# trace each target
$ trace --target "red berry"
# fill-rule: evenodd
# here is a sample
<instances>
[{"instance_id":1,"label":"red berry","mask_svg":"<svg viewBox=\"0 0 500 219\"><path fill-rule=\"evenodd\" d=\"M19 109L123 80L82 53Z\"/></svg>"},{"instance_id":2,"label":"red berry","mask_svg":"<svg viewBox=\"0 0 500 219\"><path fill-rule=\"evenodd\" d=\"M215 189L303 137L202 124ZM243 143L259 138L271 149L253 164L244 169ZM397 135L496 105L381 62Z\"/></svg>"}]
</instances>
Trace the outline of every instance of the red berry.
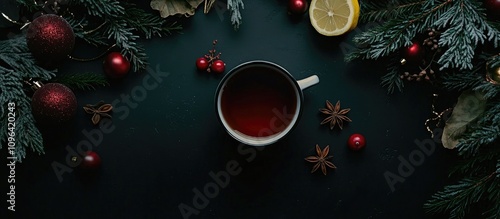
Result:
<instances>
[{"instance_id":1,"label":"red berry","mask_svg":"<svg viewBox=\"0 0 500 219\"><path fill-rule=\"evenodd\" d=\"M206 71L208 69L209 65L209 64L208 60L204 57L201 57L196 60L196 66L199 71Z\"/></svg>"},{"instance_id":2,"label":"red berry","mask_svg":"<svg viewBox=\"0 0 500 219\"><path fill-rule=\"evenodd\" d=\"M308 4L307 0L289 0L288 7L289 12L294 15L300 15L304 14L307 10L308 8Z\"/></svg>"},{"instance_id":3,"label":"red berry","mask_svg":"<svg viewBox=\"0 0 500 219\"><path fill-rule=\"evenodd\" d=\"M216 60L212 63L211 67L211 71L215 72L216 73L223 73L225 70L225 63L221 60Z\"/></svg>"},{"instance_id":4,"label":"red berry","mask_svg":"<svg viewBox=\"0 0 500 219\"><path fill-rule=\"evenodd\" d=\"M92 151L87 151L85 156L84 156L81 164L80 165L82 169L90 170L94 170L100 167L101 163L101 159L99 155L96 153Z\"/></svg>"},{"instance_id":5,"label":"red berry","mask_svg":"<svg viewBox=\"0 0 500 219\"><path fill-rule=\"evenodd\" d=\"M350 149L355 150L355 151L360 150L366 146L366 141L364 136L360 134L352 134L349 138L347 142L347 144Z\"/></svg>"},{"instance_id":6,"label":"red berry","mask_svg":"<svg viewBox=\"0 0 500 219\"><path fill-rule=\"evenodd\" d=\"M104 61L103 65L104 71L107 76L111 78L121 78L123 77L129 72L130 68L130 63L121 53L117 52L111 52L111 53L107 55Z\"/></svg>"}]
</instances>

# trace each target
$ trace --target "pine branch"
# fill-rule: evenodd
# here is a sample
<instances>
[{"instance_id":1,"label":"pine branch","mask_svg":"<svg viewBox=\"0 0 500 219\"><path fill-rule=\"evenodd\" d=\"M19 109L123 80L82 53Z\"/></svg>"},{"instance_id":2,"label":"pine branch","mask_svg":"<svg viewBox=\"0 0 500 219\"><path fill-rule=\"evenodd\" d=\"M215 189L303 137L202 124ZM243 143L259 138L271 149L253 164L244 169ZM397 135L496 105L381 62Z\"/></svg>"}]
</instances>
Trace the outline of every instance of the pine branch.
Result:
<instances>
[{"instance_id":1,"label":"pine branch","mask_svg":"<svg viewBox=\"0 0 500 219\"><path fill-rule=\"evenodd\" d=\"M75 34L76 38L79 38L94 46L109 46L109 43L107 38L103 36L104 35L98 31L103 27L105 23L102 24L91 29L89 27L89 30L84 30L90 26L88 21L89 20L84 17L78 20L73 16L65 16L64 18L66 19L72 28Z\"/></svg>"},{"instance_id":2,"label":"pine branch","mask_svg":"<svg viewBox=\"0 0 500 219\"><path fill-rule=\"evenodd\" d=\"M497 188L489 192L491 192L491 193L488 198L488 200L492 203L490 209L483 214L488 217L485 219L499 219L500 215L500 188L497 187ZM497 172L497 176L496 183L497 181L497 186L500 186L498 182L500 174Z\"/></svg>"},{"instance_id":3,"label":"pine branch","mask_svg":"<svg viewBox=\"0 0 500 219\"><path fill-rule=\"evenodd\" d=\"M491 171L492 167L495 163L496 158L500 157L500 148L496 147L492 147L483 150L477 155L464 160L452 168L450 172L449 176L456 175L462 175L473 176L482 173L486 171Z\"/></svg>"},{"instance_id":4,"label":"pine branch","mask_svg":"<svg viewBox=\"0 0 500 219\"><path fill-rule=\"evenodd\" d=\"M102 74L86 73L81 73L77 74L65 74L61 76L55 77L54 81L65 85L72 89L77 90L75 89L84 90L95 90L97 85L98 86L104 86L109 85L106 79Z\"/></svg>"},{"instance_id":5,"label":"pine branch","mask_svg":"<svg viewBox=\"0 0 500 219\"><path fill-rule=\"evenodd\" d=\"M74 29L75 35L93 45L100 46L105 46L116 45L121 49L122 53L132 64L133 71L138 71L146 68L147 64L147 56L143 48L137 42L140 33L147 39L157 36L160 37L172 34L172 32L180 30L182 27L174 22L167 25L166 20L140 9L133 3L122 2L115 0L107 0L103 1L97 0L78 0L73 3L73 6L82 6L88 9L88 15L81 18L75 18L73 15L67 16L68 21ZM90 25L89 20L98 20L97 24Z\"/></svg>"},{"instance_id":6,"label":"pine branch","mask_svg":"<svg viewBox=\"0 0 500 219\"><path fill-rule=\"evenodd\" d=\"M75 4L73 5L80 5L86 8L89 15L99 17L119 17L125 14L125 10L118 0L76 0L72 2Z\"/></svg>"},{"instance_id":7,"label":"pine branch","mask_svg":"<svg viewBox=\"0 0 500 219\"><path fill-rule=\"evenodd\" d=\"M37 4L35 0L16 0L19 4L27 8L29 12L38 11L42 9L42 6L38 4Z\"/></svg>"},{"instance_id":8,"label":"pine branch","mask_svg":"<svg viewBox=\"0 0 500 219\"><path fill-rule=\"evenodd\" d=\"M31 113L30 98L26 96L23 87L24 81L33 78L40 80L50 80L54 75L54 73L37 66L28 49L24 38L18 38L2 41L0 41L0 70L0 104L0 120L3 124L7 124L7 112L5 108L9 102L16 103L16 150L17 161L21 163L26 154L26 149L31 148L34 152L43 153L43 143L41 135L35 125L35 121ZM7 141L6 130L6 125L0 125L0 131L0 148Z\"/></svg>"},{"instance_id":9,"label":"pine branch","mask_svg":"<svg viewBox=\"0 0 500 219\"><path fill-rule=\"evenodd\" d=\"M443 86L446 90L455 91L461 91L477 87L485 83L484 76L479 76L478 74L466 72L467 71L461 71L454 74L447 74L442 77L443 79Z\"/></svg>"},{"instance_id":10,"label":"pine branch","mask_svg":"<svg viewBox=\"0 0 500 219\"><path fill-rule=\"evenodd\" d=\"M461 180L456 184L447 186L442 190L433 195L431 200L424 204L424 209L429 213L450 212L450 218L463 218L468 211L471 205L478 202L486 196L485 193L498 189L499 181L495 180L495 172L480 178L466 178Z\"/></svg>"},{"instance_id":11,"label":"pine branch","mask_svg":"<svg viewBox=\"0 0 500 219\"><path fill-rule=\"evenodd\" d=\"M396 18L400 18L407 15L412 14L418 13L423 5L427 1L423 0L403 0L399 1L389 0L383 1L360 1L360 6L361 10L360 17L360 22L367 22L382 21Z\"/></svg>"},{"instance_id":12,"label":"pine branch","mask_svg":"<svg viewBox=\"0 0 500 219\"><path fill-rule=\"evenodd\" d=\"M375 60L387 56L403 47L406 47L412 44L412 41L418 33L421 33L434 25L432 25L450 6L450 2L446 1L438 5L429 4L433 8L422 8L420 12L408 15L404 18L398 18L392 19L379 26L356 35L353 40L359 47L359 51L355 52L358 55L350 58L372 59Z\"/></svg>"},{"instance_id":13,"label":"pine branch","mask_svg":"<svg viewBox=\"0 0 500 219\"><path fill-rule=\"evenodd\" d=\"M497 139L500 137L500 126L497 124L493 125L481 125L475 128L470 131L468 131L463 135L463 139L458 143L456 147L460 155L463 156L468 157L476 155L480 147L484 145L488 145L493 143Z\"/></svg>"},{"instance_id":14,"label":"pine branch","mask_svg":"<svg viewBox=\"0 0 500 219\"><path fill-rule=\"evenodd\" d=\"M176 22L167 25L165 20L158 16L153 14L147 13L143 10L138 8L133 4L130 3L126 5L125 16L123 17L126 21L128 25L138 31L145 36L146 39L150 39L154 36L162 37L163 36L171 35L173 31L178 31L182 29L182 26L175 23Z\"/></svg>"},{"instance_id":15,"label":"pine branch","mask_svg":"<svg viewBox=\"0 0 500 219\"><path fill-rule=\"evenodd\" d=\"M105 33L109 36L108 38L116 42L118 47L122 48L122 54L128 57L133 67L133 71L137 71L141 69L145 69L147 65L147 56L143 48L136 43L136 41L140 37L132 33L134 29L128 26L124 20L108 20L108 24Z\"/></svg>"},{"instance_id":16,"label":"pine branch","mask_svg":"<svg viewBox=\"0 0 500 219\"><path fill-rule=\"evenodd\" d=\"M388 92L389 94L393 93L396 88L400 91L402 91L404 86L403 80L401 78L399 72L399 67L396 63L395 58L394 56L393 59L389 64L387 68L388 69L388 73L381 78L382 79L381 84L383 87L387 87Z\"/></svg>"},{"instance_id":17,"label":"pine branch","mask_svg":"<svg viewBox=\"0 0 500 219\"><path fill-rule=\"evenodd\" d=\"M466 0L462 0L460 1L454 1L454 6L449 8L434 24L439 29L446 29L442 34L439 43L440 47L447 48L441 57L437 62L442 65L441 69L452 68L457 68L462 70L473 68L472 61L475 53L475 49L478 44L484 44L486 40L491 40L496 46L500 39L500 34L499 30L494 28L487 23L484 11L479 2Z\"/></svg>"},{"instance_id":18,"label":"pine branch","mask_svg":"<svg viewBox=\"0 0 500 219\"><path fill-rule=\"evenodd\" d=\"M234 29L238 29L240 24L242 23L242 18L241 14L240 9L244 9L244 4L242 0L227 0L227 9L231 10L230 11L231 17L231 21L234 28Z\"/></svg>"}]
</instances>

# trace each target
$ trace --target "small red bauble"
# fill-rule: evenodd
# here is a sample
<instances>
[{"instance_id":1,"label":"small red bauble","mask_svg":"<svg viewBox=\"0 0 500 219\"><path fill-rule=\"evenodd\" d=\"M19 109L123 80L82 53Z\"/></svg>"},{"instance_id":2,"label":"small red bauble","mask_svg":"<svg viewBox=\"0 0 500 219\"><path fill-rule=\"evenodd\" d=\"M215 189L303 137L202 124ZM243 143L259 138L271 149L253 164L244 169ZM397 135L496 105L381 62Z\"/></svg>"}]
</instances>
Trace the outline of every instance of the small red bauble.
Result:
<instances>
[{"instance_id":1,"label":"small red bauble","mask_svg":"<svg viewBox=\"0 0 500 219\"><path fill-rule=\"evenodd\" d=\"M216 73L223 73L225 70L225 63L221 60L215 60L212 64L210 68L212 69L210 70Z\"/></svg>"},{"instance_id":2,"label":"small red bauble","mask_svg":"<svg viewBox=\"0 0 500 219\"><path fill-rule=\"evenodd\" d=\"M87 151L80 165L81 168L87 170L93 170L98 169L101 165L101 159L99 155L95 152L91 151Z\"/></svg>"},{"instance_id":3,"label":"small red bauble","mask_svg":"<svg viewBox=\"0 0 500 219\"><path fill-rule=\"evenodd\" d=\"M201 57L196 60L196 66L199 71L206 71L208 69L209 65L209 64L208 60L204 57Z\"/></svg>"},{"instance_id":4,"label":"small red bauble","mask_svg":"<svg viewBox=\"0 0 500 219\"><path fill-rule=\"evenodd\" d=\"M107 55L104 61L103 66L104 71L107 76L111 78L121 78L128 74L128 73L130 69L130 63L121 53L117 52L111 52L111 53Z\"/></svg>"},{"instance_id":5,"label":"small red bauble","mask_svg":"<svg viewBox=\"0 0 500 219\"><path fill-rule=\"evenodd\" d=\"M355 150L355 151L360 150L366 146L366 141L364 136L360 134L352 134L349 138L347 144L350 149Z\"/></svg>"},{"instance_id":6,"label":"small red bauble","mask_svg":"<svg viewBox=\"0 0 500 219\"><path fill-rule=\"evenodd\" d=\"M296 15L300 15L304 14L307 10L308 8L308 4L307 0L289 0L288 5L288 10L291 14Z\"/></svg>"},{"instance_id":7,"label":"small red bauble","mask_svg":"<svg viewBox=\"0 0 500 219\"><path fill-rule=\"evenodd\" d=\"M407 61L404 63L408 63L412 65L420 65L423 59L424 54L424 50L419 42L414 42L408 47L404 48L403 53L403 58Z\"/></svg>"}]
</instances>

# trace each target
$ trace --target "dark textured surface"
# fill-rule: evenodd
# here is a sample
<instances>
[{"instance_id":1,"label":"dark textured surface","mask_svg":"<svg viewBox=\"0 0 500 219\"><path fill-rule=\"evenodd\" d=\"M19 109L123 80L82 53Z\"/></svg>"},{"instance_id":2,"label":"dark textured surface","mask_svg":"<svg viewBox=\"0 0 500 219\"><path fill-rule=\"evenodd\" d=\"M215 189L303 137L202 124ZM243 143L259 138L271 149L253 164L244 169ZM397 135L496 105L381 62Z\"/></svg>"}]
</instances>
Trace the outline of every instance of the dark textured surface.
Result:
<instances>
[{"instance_id":1,"label":"dark textured surface","mask_svg":"<svg viewBox=\"0 0 500 219\"><path fill-rule=\"evenodd\" d=\"M227 165L238 163L237 174L229 178L229 183L210 198L198 204L199 210L189 218L428 218L422 210L423 203L447 182L447 172L455 157L439 145L402 182L395 185L395 192L391 190L384 177L386 171L398 174L399 156L405 159L420 152L415 141L430 138L423 124L430 114L431 93L420 86L408 86L403 94L386 95L386 89L379 86L379 78L386 70L373 62L345 63L343 50L355 32L364 30L363 26L345 37L330 38L319 36L311 26L307 14L300 20L289 19L284 1L245 1L244 19L239 32L230 27L228 12L216 10L205 16L200 9L196 15L185 21L183 34L143 42L149 55L151 70L144 73L132 73L124 79L94 92L76 92L79 106L76 121L73 127L52 131L58 141L50 141L45 155L41 156L32 153L16 168L16 213L7 215L19 218L183 218L178 206L182 203L193 208L194 191L215 185L210 173L225 170ZM195 60L207 52L213 39L218 39L217 49L221 51L227 70L245 61L260 59L275 62L286 68L297 80L316 73L320 79L319 84L306 90L303 114L295 129L287 138L261 151L240 145L228 135L218 123L214 109L214 94L221 77L196 72ZM102 157L102 170L95 176L82 175L75 171L63 174L61 183L51 167L55 161L65 165L66 145L76 150L78 144L89 139L84 133L98 132L82 109L85 104L94 104L101 100L114 104L115 108L110 132L102 134L102 141L92 148ZM328 127L318 125L324 117L317 110L325 106L325 100L341 101L341 105L352 109L348 115L354 121L346 125L342 131L330 131ZM303 161L306 156L313 155L316 143L323 147L330 145L334 164L339 168L325 176L317 172L311 175L312 164ZM69 61L62 66L61 73L71 73L85 71L102 72L102 62L79 63ZM351 152L346 145L349 134L360 133L367 138L367 147L361 152ZM75 54L93 56L99 50L77 47ZM148 72L160 72L169 76L159 78L161 82L157 83ZM156 83L157 87L145 89L144 83ZM6 180L2 179L2 194L7 192ZM4 206L0 211L3 216L6 212ZM2 149L2 157L6 157L6 150Z\"/></svg>"}]
</instances>

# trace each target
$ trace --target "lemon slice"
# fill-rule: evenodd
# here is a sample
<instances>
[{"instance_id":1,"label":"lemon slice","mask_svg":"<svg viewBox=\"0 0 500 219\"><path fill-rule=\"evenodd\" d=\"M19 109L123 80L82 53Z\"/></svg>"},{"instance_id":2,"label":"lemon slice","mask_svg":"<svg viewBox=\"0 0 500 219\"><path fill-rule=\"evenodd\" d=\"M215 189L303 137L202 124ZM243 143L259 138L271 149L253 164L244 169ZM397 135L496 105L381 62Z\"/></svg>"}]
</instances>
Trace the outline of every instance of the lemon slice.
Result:
<instances>
[{"instance_id":1,"label":"lemon slice","mask_svg":"<svg viewBox=\"0 0 500 219\"><path fill-rule=\"evenodd\" d=\"M336 36L341 35L352 30L357 26L359 15L359 5L358 0L312 0L309 10L309 14L311 23L314 28L321 34L327 36Z\"/></svg>"}]
</instances>

